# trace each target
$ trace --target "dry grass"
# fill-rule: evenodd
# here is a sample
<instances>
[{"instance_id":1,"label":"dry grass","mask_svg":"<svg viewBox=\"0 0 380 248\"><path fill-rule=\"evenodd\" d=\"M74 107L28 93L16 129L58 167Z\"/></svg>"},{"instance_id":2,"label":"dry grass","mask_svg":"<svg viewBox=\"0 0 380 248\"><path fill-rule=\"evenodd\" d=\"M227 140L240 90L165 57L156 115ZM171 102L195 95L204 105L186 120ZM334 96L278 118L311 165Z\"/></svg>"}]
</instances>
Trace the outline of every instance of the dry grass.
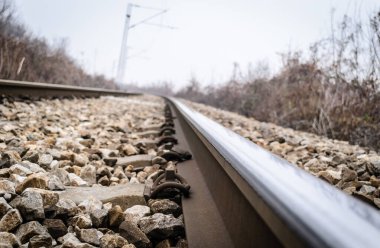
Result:
<instances>
[{"instance_id":1,"label":"dry grass","mask_svg":"<svg viewBox=\"0 0 380 248\"><path fill-rule=\"evenodd\" d=\"M302 52L289 52L282 55L283 66L279 73L269 77L261 65L257 70L250 71L245 75L238 76L234 73L230 81L218 87L210 87L202 89L194 78L188 86L182 89L177 95L181 97L243 114L261 121L271 122L296 129L315 133L337 139L347 140L352 143L380 150L380 96L379 92L380 64L380 12L371 17L368 26L347 17L333 28L330 36L313 44L307 56L302 56Z\"/></svg>"},{"instance_id":2,"label":"dry grass","mask_svg":"<svg viewBox=\"0 0 380 248\"><path fill-rule=\"evenodd\" d=\"M65 41L55 47L50 46L43 38L36 37L25 29L26 28L15 19L12 5L10 1L6 0L0 0L0 78L6 79L41 82L60 84L67 84L85 86L111 88L116 88L116 84L100 75L93 76L88 74L76 64L74 60L68 56L65 47Z\"/></svg>"}]
</instances>

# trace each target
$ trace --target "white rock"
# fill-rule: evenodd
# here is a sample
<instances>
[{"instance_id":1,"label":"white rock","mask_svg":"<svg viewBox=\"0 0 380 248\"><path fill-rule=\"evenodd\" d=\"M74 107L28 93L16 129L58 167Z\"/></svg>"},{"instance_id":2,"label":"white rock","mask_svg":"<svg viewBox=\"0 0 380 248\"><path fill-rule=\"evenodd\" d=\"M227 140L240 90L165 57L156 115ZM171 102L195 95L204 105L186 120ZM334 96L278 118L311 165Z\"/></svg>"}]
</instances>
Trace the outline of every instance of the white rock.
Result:
<instances>
[{"instance_id":1,"label":"white rock","mask_svg":"<svg viewBox=\"0 0 380 248\"><path fill-rule=\"evenodd\" d=\"M71 186L88 186L88 183L81 178L75 174L73 173L69 173L68 176L70 183Z\"/></svg>"}]
</instances>

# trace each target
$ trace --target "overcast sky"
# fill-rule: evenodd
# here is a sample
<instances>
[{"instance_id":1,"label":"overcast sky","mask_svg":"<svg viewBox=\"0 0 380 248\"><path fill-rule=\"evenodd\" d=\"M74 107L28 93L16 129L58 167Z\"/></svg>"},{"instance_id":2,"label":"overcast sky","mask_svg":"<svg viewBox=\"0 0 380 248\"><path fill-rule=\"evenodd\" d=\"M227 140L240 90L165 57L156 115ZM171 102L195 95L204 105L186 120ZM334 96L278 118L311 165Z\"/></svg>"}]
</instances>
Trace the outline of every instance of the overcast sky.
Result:
<instances>
[{"instance_id":1,"label":"overcast sky","mask_svg":"<svg viewBox=\"0 0 380 248\"><path fill-rule=\"evenodd\" d=\"M331 11L335 7L335 19L339 20L344 13L359 13L366 17L380 7L380 1L376 0L236 0L144 0L137 1L111 0L15 0L19 18L36 34L45 37L49 42L53 43L62 38L68 38L68 52L89 72L103 73L108 77L115 77L122 37L127 3L132 2L144 7L151 7L170 10L165 15L150 21L155 24L167 25L179 27L173 30L149 25L140 25L130 31L128 40L129 54L126 72L126 81L144 85L163 80L171 81L178 87L186 83L193 74L204 84L220 83L231 75L234 62L238 62L243 70L251 63L264 60L274 68L280 63L278 53L293 49L307 49L311 43L328 34L330 25ZM143 8L133 8L131 24L135 23L158 12Z\"/></svg>"}]
</instances>

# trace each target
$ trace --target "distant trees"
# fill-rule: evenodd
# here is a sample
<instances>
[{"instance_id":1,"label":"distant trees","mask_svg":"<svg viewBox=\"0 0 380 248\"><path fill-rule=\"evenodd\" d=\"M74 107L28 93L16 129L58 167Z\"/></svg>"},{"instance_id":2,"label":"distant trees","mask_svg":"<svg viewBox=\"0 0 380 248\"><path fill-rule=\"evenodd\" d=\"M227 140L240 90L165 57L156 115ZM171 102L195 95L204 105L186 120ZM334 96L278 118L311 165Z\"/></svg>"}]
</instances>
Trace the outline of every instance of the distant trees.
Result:
<instances>
[{"instance_id":1,"label":"distant trees","mask_svg":"<svg viewBox=\"0 0 380 248\"><path fill-rule=\"evenodd\" d=\"M11 1L5 0L0 0L0 78L5 79L42 82L61 84L67 84L85 86L111 88L117 88L114 82L106 79L100 75L92 76L88 74L67 54L66 50L65 41L54 47L50 46L43 38L36 37L14 18L14 13Z\"/></svg>"}]
</instances>

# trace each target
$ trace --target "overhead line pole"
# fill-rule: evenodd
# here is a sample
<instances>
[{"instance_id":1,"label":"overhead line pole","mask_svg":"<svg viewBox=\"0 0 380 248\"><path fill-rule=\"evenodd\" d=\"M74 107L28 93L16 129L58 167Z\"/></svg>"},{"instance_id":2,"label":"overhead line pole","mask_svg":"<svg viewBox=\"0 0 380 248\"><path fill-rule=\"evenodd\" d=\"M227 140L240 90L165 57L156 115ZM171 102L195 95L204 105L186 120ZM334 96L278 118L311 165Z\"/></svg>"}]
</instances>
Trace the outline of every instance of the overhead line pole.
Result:
<instances>
[{"instance_id":1,"label":"overhead line pole","mask_svg":"<svg viewBox=\"0 0 380 248\"><path fill-rule=\"evenodd\" d=\"M129 30L141 24L145 24L162 27L163 28L175 29L175 27L170 26L151 23L147 23L147 20L148 21L166 13L169 10L165 9L161 9L146 7L141 6L129 3L127 7L127 11L126 18L123 35L120 53L119 57L119 61L117 71L116 79L117 83L121 85L123 83L125 76L126 67L128 51L127 43ZM139 8L155 10L159 11L159 12L136 23L132 25L130 25L131 15L133 6L134 7L139 7Z\"/></svg>"},{"instance_id":2,"label":"overhead line pole","mask_svg":"<svg viewBox=\"0 0 380 248\"><path fill-rule=\"evenodd\" d=\"M121 85L124 79L126 65L127 59L127 42L128 34L130 26L130 22L133 4L129 3L127 7L127 10L125 23L121 47L117 72L116 82Z\"/></svg>"}]
</instances>

